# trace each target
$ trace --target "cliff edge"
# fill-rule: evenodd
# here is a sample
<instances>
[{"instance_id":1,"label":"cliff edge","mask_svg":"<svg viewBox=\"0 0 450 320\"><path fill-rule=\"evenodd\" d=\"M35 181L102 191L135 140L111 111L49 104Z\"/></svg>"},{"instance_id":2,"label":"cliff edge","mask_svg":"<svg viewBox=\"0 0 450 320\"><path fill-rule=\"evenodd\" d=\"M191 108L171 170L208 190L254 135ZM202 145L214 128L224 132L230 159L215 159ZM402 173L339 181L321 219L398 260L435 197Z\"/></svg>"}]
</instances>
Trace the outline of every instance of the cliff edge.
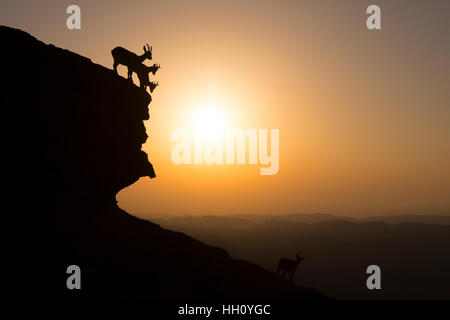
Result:
<instances>
[{"instance_id":1,"label":"cliff edge","mask_svg":"<svg viewBox=\"0 0 450 320\"><path fill-rule=\"evenodd\" d=\"M152 165L141 148L147 137L143 121L149 119L150 95L105 67L92 63L90 59L39 41L23 31L0 26L0 38L4 46L1 51L1 57L4 82L1 98L4 123L3 127L6 147L4 170L6 179L5 205L3 209L2 271L4 276L2 295L35 296L135 297L161 299L235 299L244 298L287 299L324 298L315 290L296 287L276 278L270 271L244 261L231 259L225 250L206 245L181 233L166 230L155 224L132 216L117 207L115 194L144 176L155 177ZM82 277L82 290L67 290L67 266L80 265Z\"/></svg>"}]
</instances>

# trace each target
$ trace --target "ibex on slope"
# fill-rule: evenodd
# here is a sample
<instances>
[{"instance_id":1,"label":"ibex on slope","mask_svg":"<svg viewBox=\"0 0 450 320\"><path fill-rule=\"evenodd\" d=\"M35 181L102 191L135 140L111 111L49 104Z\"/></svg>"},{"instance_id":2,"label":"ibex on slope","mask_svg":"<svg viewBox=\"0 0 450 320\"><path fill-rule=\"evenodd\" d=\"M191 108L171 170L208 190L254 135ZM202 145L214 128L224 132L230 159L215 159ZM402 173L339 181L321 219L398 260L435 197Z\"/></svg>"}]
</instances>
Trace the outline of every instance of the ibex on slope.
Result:
<instances>
[{"instance_id":1,"label":"ibex on slope","mask_svg":"<svg viewBox=\"0 0 450 320\"><path fill-rule=\"evenodd\" d=\"M135 71L137 75L140 82L140 87L146 90L146 87L149 86L151 94L153 91L159 83L154 83L149 80L149 73L153 70L157 71L153 68L159 68L160 67L155 65L150 67L149 67L143 64L141 64Z\"/></svg>"},{"instance_id":2,"label":"ibex on slope","mask_svg":"<svg viewBox=\"0 0 450 320\"><path fill-rule=\"evenodd\" d=\"M142 63L145 59L152 60L152 47L147 44L143 47L144 53L139 56L134 53L129 51L122 47L118 47L114 48L111 52L114 60L113 67L117 74L117 66L120 64L127 66L128 69L127 74L130 80L133 72L136 72L136 70Z\"/></svg>"},{"instance_id":3,"label":"ibex on slope","mask_svg":"<svg viewBox=\"0 0 450 320\"><path fill-rule=\"evenodd\" d=\"M280 259L278 263L278 268L276 274L277 276L282 270L282 274L281 276L284 280L286 272L288 273L288 274L290 282L293 282L294 272L295 274L296 269L301 261L305 259L305 257L301 257L296 254L296 260L293 260L285 258Z\"/></svg>"}]
</instances>

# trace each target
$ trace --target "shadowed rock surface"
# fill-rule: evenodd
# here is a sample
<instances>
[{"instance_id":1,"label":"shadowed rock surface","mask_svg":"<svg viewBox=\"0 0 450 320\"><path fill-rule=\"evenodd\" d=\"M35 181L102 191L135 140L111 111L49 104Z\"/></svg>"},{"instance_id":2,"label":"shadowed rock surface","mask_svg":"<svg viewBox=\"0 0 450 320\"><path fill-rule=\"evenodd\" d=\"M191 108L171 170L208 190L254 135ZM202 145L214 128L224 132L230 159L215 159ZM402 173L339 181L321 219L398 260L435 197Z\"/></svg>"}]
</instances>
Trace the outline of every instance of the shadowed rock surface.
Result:
<instances>
[{"instance_id":1,"label":"shadowed rock surface","mask_svg":"<svg viewBox=\"0 0 450 320\"><path fill-rule=\"evenodd\" d=\"M117 192L144 176L154 177L153 168L141 148L147 137L143 121L149 119L150 95L110 70L74 53L41 42L24 32L6 27L0 27L2 72L5 80L1 96L6 146L4 170L6 178L5 205L2 210L3 230L2 253L3 295L77 295L93 297L142 297L168 299L205 298L279 298L296 299L325 297L315 290L296 287L280 280L267 270L244 261L231 259L225 250L206 245L181 233L166 230L155 224L134 217L117 207L115 199ZM82 272L82 290L69 291L66 287L66 268L71 264L80 265Z\"/></svg>"}]
</instances>

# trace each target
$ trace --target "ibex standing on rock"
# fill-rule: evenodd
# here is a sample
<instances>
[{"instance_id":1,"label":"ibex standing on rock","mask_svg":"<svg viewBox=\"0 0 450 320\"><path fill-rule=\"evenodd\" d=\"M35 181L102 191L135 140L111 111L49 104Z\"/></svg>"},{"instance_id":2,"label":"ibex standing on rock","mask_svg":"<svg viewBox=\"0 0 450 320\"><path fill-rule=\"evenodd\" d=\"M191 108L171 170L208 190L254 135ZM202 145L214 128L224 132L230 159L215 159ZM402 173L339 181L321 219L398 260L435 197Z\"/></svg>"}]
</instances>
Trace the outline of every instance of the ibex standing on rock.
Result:
<instances>
[{"instance_id":1,"label":"ibex standing on rock","mask_svg":"<svg viewBox=\"0 0 450 320\"><path fill-rule=\"evenodd\" d=\"M140 87L147 91L147 87L151 88L150 89L150 93L152 93L158 85L160 83L156 82L158 83L151 82L148 75L150 72L154 75L159 68L161 68L161 65L157 64L152 65L154 66L147 67L145 64L141 63L136 69L135 71L138 77L140 85Z\"/></svg>"},{"instance_id":2,"label":"ibex standing on rock","mask_svg":"<svg viewBox=\"0 0 450 320\"><path fill-rule=\"evenodd\" d=\"M117 66L120 64L127 66L128 70L128 79L131 79L132 73L136 71L145 59L152 60L152 47L147 44L143 47L144 53L139 56L134 53L129 51L122 47L115 47L111 52L114 60L113 67L117 74Z\"/></svg>"},{"instance_id":3,"label":"ibex standing on rock","mask_svg":"<svg viewBox=\"0 0 450 320\"><path fill-rule=\"evenodd\" d=\"M143 64L142 64L137 67L135 71L137 75L140 82L140 87L146 90L146 87L149 86L151 94L153 91L159 83L154 83L149 80L149 74L150 72L154 75L156 72L160 67L160 65L158 65L154 64L154 65L149 67Z\"/></svg>"},{"instance_id":4,"label":"ibex standing on rock","mask_svg":"<svg viewBox=\"0 0 450 320\"><path fill-rule=\"evenodd\" d=\"M158 70L159 69L161 68L160 64L153 64L153 65L149 67L145 67L148 69L146 69L149 73L151 72L154 76L155 74Z\"/></svg>"},{"instance_id":5,"label":"ibex standing on rock","mask_svg":"<svg viewBox=\"0 0 450 320\"><path fill-rule=\"evenodd\" d=\"M281 276L284 280L286 272L288 273L290 282L293 282L294 272L295 274L296 269L301 261L305 259L305 257L300 257L297 253L296 258L296 260L293 260L285 258L280 259L278 263L278 268L276 274L277 276L282 270L282 274Z\"/></svg>"}]
</instances>

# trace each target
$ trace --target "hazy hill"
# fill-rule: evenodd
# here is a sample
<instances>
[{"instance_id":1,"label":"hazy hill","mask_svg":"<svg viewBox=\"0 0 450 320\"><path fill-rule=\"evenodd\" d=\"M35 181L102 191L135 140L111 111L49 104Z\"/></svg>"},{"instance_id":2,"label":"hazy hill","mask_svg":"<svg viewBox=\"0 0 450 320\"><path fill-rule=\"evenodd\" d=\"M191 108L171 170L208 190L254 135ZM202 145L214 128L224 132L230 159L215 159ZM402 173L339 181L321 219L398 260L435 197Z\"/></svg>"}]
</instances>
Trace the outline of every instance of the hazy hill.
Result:
<instances>
[{"instance_id":1,"label":"hazy hill","mask_svg":"<svg viewBox=\"0 0 450 320\"><path fill-rule=\"evenodd\" d=\"M250 214L244 215L244 214L228 216L231 217L235 217L244 219L249 221L256 222L266 222L271 220L284 221L298 222L313 223L327 221L339 220L352 221L357 221L357 219L349 217L343 216L338 216L331 214L315 213L310 214L292 214L270 215L259 215L255 214L255 215Z\"/></svg>"},{"instance_id":2,"label":"hazy hill","mask_svg":"<svg viewBox=\"0 0 450 320\"><path fill-rule=\"evenodd\" d=\"M296 299L325 297L316 291L299 288L277 279L272 273L256 265L240 260L231 259L225 250L206 245L183 234L163 229L157 225L131 216L117 207L115 197L117 192L143 176L155 177L153 168L140 146L148 139L143 122L149 118L150 95L108 69L93 63L87 58L39 41L23 31L1 26L0 31L3 86L1 98L5 147L4 162L6 191L2 216L2 295L64 296L79 295L89 297L134 297L164 299L283 298ZM66 287L66 268L72 264L80 265L82 273L82 290L69 292Z\"/></svg>"},{"instance_id":3,"label":"hazy hill","mask_svg":"<svg viewBox=\"0 0 450 320\"><path fill-rule=\"evenodd\" d=\"M385 222L389 224L412 223L423 223L427 224L446 225L450 225L450 216L432 215L395 215L393 216L378 216L372 217L365 219L368 221L381 221Z\"/></svg>"},{"instance_id":4,"label":"hazy hill","mask_svg":"<svg viewBox=\"0 0 450 320\"><path fill-rule=\"evenodd\" d=\"M376 216L365 218L357 218L345 216L341 216L330 214L315 213L311 214L292 214L270 215L254 215L250 214L244 215L243 214L226 216L230 218L239 218L253 222L264 222L272 220L278 220L296 222L314 223L321 222L339 220L358 222L369 222L380 221L388 224L411 223L423 223L443 225L450 225L450 215L446 216L440 215L429 215L425 214L421 215L400 215L380 216Z\"/></svg>"}]
</instances>

